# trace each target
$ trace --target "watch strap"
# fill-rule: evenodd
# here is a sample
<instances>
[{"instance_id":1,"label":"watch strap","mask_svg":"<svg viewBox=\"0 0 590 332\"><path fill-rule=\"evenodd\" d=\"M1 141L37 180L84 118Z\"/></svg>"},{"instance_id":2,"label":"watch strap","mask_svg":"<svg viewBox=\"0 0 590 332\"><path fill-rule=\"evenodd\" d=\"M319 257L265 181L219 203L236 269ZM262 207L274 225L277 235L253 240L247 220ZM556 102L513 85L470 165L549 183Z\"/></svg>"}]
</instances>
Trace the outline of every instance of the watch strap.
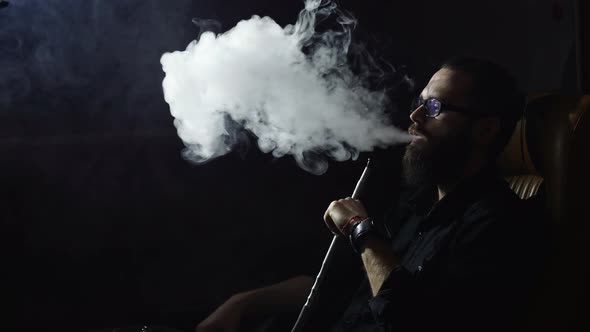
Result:
<instances>
[{"instance_id":1,"label":"watch strap","mask_svg":"<svg viewBox=\"0 0 590 332\"><path fill-rule=\"evenodd\" d=\"M368 234L374 235L385 240L388 238L380 232L371 218L367 218L357 223L350 232L349 239L352 247L355 252L360 255L361 253L363 243L366 238Z\"/></svg>"}]
</instances>

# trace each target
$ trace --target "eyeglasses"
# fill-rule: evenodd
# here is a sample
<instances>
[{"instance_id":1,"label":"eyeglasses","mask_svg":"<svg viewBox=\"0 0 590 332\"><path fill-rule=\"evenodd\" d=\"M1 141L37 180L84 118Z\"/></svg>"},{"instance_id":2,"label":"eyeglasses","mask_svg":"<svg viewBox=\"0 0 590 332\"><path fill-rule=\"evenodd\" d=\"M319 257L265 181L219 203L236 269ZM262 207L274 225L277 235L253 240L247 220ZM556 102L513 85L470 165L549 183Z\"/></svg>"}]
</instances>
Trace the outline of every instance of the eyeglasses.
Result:
<instances>
[{"instance_id":1,"label":"eyeglasses","mask_svg":"<svg viewBox=\"0 0 590 332\"><path fill-rule=\"evenodd\" d=\"M473 110L464 107L456 106L444 103L438 99L434 98L421 99L423 98L419 97L414 100L412 107L412 112L421 106L424 106L426 111L424 116L431 118L435 118L440 114L442 110L466 113L470 114L474 114Z\"/></svg>"}]
</instances>

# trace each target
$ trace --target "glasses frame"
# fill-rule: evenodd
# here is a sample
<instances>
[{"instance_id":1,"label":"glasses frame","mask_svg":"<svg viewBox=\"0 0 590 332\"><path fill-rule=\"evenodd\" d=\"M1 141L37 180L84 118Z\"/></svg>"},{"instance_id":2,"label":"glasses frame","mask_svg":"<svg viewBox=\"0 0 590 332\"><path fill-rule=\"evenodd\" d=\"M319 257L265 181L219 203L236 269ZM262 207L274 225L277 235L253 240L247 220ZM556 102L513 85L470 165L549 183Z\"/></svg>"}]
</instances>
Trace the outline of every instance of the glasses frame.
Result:
<instances>
[{"instance_id":1,"label":"glasses frame","mask_svg":"<svg viewBox=\"0 0 590 332\"><path fill-rule=\"evenodd\" d=\"M475 115L475 112L471 109L468 108L445 103L436 98L432 98L422 99L421 97L417 97L413 104L413 108L412 112L419 108L420 106L424 106L426 109L425 116L430 118L434 118L438 116L441 112L446 111L450 111L462 113L465 113L469 115ZM434 112L437 114L431 115L429 114L430 110L428 104L428 103L433 101L438 103L441 106Z\"/></svg>"}]
</instances>

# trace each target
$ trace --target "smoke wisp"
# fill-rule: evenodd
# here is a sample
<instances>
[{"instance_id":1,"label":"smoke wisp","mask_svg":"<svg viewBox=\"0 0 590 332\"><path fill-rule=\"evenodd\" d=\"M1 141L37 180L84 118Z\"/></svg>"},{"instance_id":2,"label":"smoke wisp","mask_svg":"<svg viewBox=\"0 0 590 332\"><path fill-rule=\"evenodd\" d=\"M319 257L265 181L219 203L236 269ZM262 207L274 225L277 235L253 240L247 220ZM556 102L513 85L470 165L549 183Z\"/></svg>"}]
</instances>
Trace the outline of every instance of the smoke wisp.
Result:
<instances>
[{"instance_id":1,"label":"smoke wisp","mask_svg":"<svg viewBox=\"0 0 590 332\"><path fill-rule=\"evenodd\" d=\"M386 91L370 91L365 75L353 73L347 61L351 40L351 32L357 22L352 16L341 12L331 1L307 0L295 24L281 27L272 18L254 16L250 19L242 21L225 33L204 32L184 50L163 54L161 61L165 76L163 83L164 96L174 117L179 136L187 146L182 155L193 162L201 163L230 152L238 142L235 123L256 135L259 149L276 157L292 155L301 167L314 174L323 174L328 168L327 156L340 162L358 157L359 152L370 151L377 147L408 141L408 135L392 126L386 111L390 104ZM316 32L317 22L330 16L335 17L341 27L336 31Z\"/></svg>"}]
</instances>

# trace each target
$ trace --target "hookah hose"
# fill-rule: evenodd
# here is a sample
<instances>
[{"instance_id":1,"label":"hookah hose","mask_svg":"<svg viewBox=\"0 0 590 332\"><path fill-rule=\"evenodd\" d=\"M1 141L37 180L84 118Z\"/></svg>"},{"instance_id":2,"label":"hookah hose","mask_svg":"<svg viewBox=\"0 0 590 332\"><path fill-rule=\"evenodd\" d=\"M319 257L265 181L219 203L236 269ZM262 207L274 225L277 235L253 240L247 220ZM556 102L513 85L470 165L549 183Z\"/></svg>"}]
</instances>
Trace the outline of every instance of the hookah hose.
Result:
<instances>
[{"instance_id":1,"label":"hookah hose","mask_svg":"<svg viewBox=\"0 0 590 332\"><path fill-rule=\"evenodd\" d=\"M323 261L319 272L312 287L305 304L301 310L297 320L292 328L291 332L299 332L304 331L305 325L309 319L316 303L321 286L325 278L326 272L331 264L334 260L335 252L337 252L337 247L341 246L344 241L347 241L341 236L335 235L333 238ZM365 168L357 183L352 195L352 199L357 199L364 190L366 188L371 168L371 161L369 159Z\"/></svg>"}]
</instances>

